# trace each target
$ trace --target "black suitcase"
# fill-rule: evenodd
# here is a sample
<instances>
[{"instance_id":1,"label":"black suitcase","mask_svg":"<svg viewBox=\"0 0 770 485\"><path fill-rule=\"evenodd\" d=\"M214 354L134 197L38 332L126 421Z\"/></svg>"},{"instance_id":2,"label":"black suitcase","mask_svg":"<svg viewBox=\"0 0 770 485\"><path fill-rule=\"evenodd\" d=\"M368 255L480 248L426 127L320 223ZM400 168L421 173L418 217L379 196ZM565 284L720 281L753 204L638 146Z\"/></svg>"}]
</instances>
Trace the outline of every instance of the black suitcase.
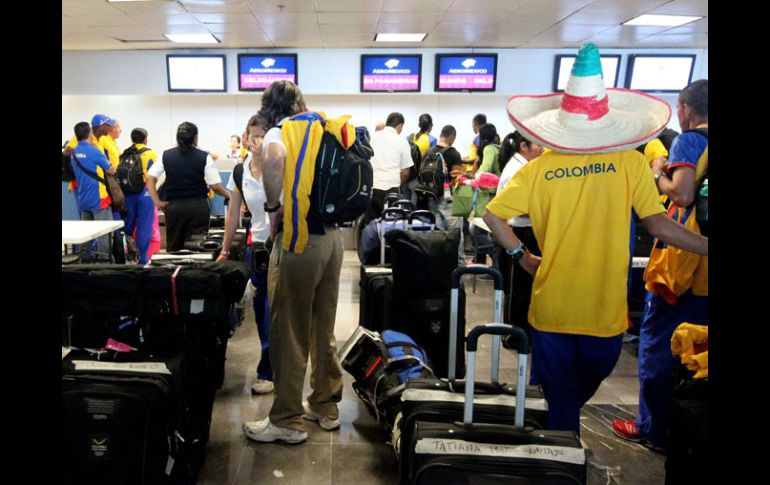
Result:
<instances>
[{"instance_id":1,"label":"black suitcase","mask_svg":"<svg viewBox=\"0 0 770 485\"><path fill-rule=\"evenodd\" d=\"M359 319L359 326L379 332L390 327L391 321L390 312L392 296L392 269L378 266L366 266L362 265L360 269L360 278L359 282L360 290Z\"/></svg>"},{"instance_id":2,"label":"black suitcase","mask_svg":"<svg viewBox=\"0 0 770 485\"><path fill-rule=\"evenodd\" d=\"M406 468L402 475L402 483L423 484L466 484L511 483L584 484L586 480L586 453L577 434L571 431L535 430L524 426L525 403L529 342L523 330L504 324L488 324L478 326L469 333L466 340L468 366L463 417L461 422L433 422L418 420L414 422L409 443L402 442L408 449L401 466ZM519 353L519 364L514 425L473 423L475 382L475 361L478 339L481 334L511 335Z\"/></svg>"},{"instance_id":3,"label":"black suitcase","mask_svg":"<svg viewBox=\"0 0 770 485\"><path fill-rule=\"evenodd\" d=\"M62 363L62 399L61 403L62 475L66 484L83 484L194 483L198 467L202 465L201 431L190 418L184 386L184 359L180 354L172 358L132 361L132 355L110 354L119 358L127 358L128 362L101 361L86 352L76 351L69 354Z\"/></svg>"},{"instance_id":4,"label":"black suitcase","mask_svg":"<svg viewBox=\"0 0 770 485\"><path fill-rule=\"evenodd\" d=\"M694 380L692 371L687 370L683 364L677 364L675 374L675 383L669 418L670 428L666 449L665 476L665 485L673 485L687 483L708 483L708 451L709 447L708 416L708 378Z\"/></svg>"}]
</instances>

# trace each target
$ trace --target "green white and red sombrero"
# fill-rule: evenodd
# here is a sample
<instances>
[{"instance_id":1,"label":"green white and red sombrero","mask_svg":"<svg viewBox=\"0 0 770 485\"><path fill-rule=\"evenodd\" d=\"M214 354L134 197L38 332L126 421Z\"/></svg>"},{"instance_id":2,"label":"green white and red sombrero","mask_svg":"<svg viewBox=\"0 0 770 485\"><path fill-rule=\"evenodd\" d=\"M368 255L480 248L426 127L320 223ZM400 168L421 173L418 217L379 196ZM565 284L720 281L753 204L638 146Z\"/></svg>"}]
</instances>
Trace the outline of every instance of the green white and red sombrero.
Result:
<instances>
[{"instance_id":1,"label":"green white and red sombrero","mask_svg":"<svg viewBox=\"0 0 770 485\"><path fill-rule=\"evenodd\" d=\"M562 153L600 153L621 151L634 148L654 138L665 128L671 116L671 108L665 101L641 92L624 89L605 89L598 47L588 42L580 48L564 93L556 93L538 96L528 95L514 95L508 99L506 109L512 124L529 140Z\"/></svg>"}]
</instances>

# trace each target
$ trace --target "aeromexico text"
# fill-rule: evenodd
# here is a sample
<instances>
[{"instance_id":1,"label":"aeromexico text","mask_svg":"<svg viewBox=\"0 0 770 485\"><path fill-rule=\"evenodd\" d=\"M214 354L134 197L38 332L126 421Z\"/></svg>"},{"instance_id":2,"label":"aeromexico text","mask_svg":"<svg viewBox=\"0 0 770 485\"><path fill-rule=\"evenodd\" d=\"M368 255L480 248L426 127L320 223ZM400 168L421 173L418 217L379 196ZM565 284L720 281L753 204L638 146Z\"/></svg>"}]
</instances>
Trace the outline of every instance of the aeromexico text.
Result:
<instances>
[{"instance_id":1,"label":"aeromexico text","mask_svg":"<svg viewBox=\"0 0 770 485\"><path fill-rule=\"evenodd\" d=\"M617 173L613 163L593 163L586 166L577 166L565 168L559 168L555 170L550 170L545 172L545 179L548 180L586 176L590 174L608 173L610 172Z\"/></svg>"},{"instance_id":2,"label":"aeromexico text","mask_svg":"<svg viewBox=\"0 0 770 485\"><path fill-rule=\"evenodd\" d=\"M409 69L378 69L376 68L372 70L372 74L411 74L413 70Z\"/></svg>"},{"instance_id":3,"label":"aeromexico text","mask_svg":"<svg viewBox=\"0 0 770 485\"><path fill-rule=\"evenodd\" d=\"M484 74L488 73L488 69L467 69L451 68L448 70L448 74Z\"/></svg>"},{"instance_id":4,"label":"aeromexico text","mask_svg":"<svg viewBox=\"0 0 770 485\"><path fill-rule=\"evenodd\" d=\"M259 74L276 73L286 73L289 71L285 68L250 68L249 73Z\"/></svg>"}]
</instances>

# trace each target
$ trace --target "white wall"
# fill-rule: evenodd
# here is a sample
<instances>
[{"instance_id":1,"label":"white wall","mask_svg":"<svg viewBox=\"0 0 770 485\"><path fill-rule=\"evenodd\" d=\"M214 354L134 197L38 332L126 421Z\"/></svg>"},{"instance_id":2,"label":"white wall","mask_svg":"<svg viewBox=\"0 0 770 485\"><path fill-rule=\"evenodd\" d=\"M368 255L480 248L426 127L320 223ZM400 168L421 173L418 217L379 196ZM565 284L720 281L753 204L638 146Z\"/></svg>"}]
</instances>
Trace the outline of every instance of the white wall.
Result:
<instances>
[{"instance_id":1,"label":"white wall","mask_svg":"<svg viewBox=\"0 0 770 485\"><path fill-rule=\"evenodd\" d=\"M237 52L259 52L252 50L153 51L62 51L62 140L71 137L73 125L79 121L89 121L94 113L105 113L120 120L124 131L118 143L122 149L130 146L130 129L140 126L149 131L149 146L159 152L175 145L176 126L183 121L192 121L199 126L199 146L223 155L227 149L230 135L241 133L247 120L259 107L260 93L238 93L237 88ZM551 92L555 54L575 54L576 49L480 49L473 52L495 52L499 53L497 93L434 93L433 86L435 54L441 52L463 52L457 49L418 49L422 55L422 92L403 94L359 94L360 53L415 53L406 49L297 49L274 51L298 53L299 84L311 109L320 110L331 116L350 114L354 124L367 126L372 130L375 123L394 111L401 111L406 119L405 134L416 131L418 116L425 111L433 116L435 137L444 124L452 124L459 131L455 147L466 156L472 139L471 120L476 113L484 112L502 136L513 130L505 113L505 100L512 94L539 94ZM167 93L165 54L170 53L223 53L227 55L227 77L228 93L204 94ZM618 85L623 86L628 53L676 53L697 54L693 79L708 78L708 49L657 50L602 49L603 54L622 54ZM674 105L677 95L660 95L662 99ZM669 126L679 129L675 114Z\"/></svg>"}]
</instances>

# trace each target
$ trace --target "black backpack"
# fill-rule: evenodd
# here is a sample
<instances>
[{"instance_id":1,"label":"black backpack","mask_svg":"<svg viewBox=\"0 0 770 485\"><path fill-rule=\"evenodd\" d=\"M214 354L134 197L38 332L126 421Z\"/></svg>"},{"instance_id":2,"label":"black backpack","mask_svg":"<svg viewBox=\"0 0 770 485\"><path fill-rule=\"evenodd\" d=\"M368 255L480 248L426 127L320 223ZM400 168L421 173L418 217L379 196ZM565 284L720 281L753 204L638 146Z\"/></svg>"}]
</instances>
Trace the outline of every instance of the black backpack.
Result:
<instances>
[{"instance_id":1,"label":"black backpack","mask_svg":"<svg viewBox=\"0 0 770 485\"><path fill-rule=\"evenodd\" d=\"M74 171L71 164L71 155L67 156L62 153L62 182L70 182L75 180L75 176ZM62 147L62 151L67 145L68 141L65 141Z\"/></svg>"},{"instance_id":2,"label":"black backpack","mask_svg":"<svg viewBox=\"0 0 770 485\"><path fill-rule=\"evenodd\" d=\"M310 210L316 214L322 222L327 224L353 221L363 213L370 204L372 195L373 171L370 161L373 151L368 141L368 132L356 128L356 142L349 149L345 149L330 132L324 131L316 159L311 197Z\"/></svg>"},{"instance_id":3,"label":"black backpack","mask_svg":"<svg viewBox=\"0 0 770 485\"><path fill-rule=\"evenodd\" d=\"M697 183L694 205L696 205L696 218L702 235L708 237L709 233L708 218L708 167L707 167L700 180L696 181ZM704 128L697 128L685 131L686 132L691 131L696 132L703 136L708 140L708 127Z\"/></svg>"},{"instance_id":4,"label":"black backpack","mask_svg":"<svg viewBox=\"0 0 770 485\"><path fill-rule=\"evenodd\" d=\"M662 132L658 134L657 138L659 139L667 151L669 151L674 139L680 134L677 131L669 128L665 128ZM641 145L636 148L639 152L643 154L646 147L647 143Z\"/></svg>"},{"instance_id":5,"label":"black backpack","mask_svg":"<svg viewBox=\"0 0 770 485\"><path fill-rule=\"evenodd\" d=\"M145 178L142 166L141 154L149 150L147 147L137 150L134 144L121 154L116 171L115 177L124 193L131 194L138 194L145 188Z\"/></svg>"},{"instance_id":6,"label":"black backpack","mask_svg":"<svg viewBox=\"0 0 770 485\"><path fill-rule=\"evenodd\" d=\"M419 147L415 142L416 134L412 133L408 139L411 157L414 165L410 168L409 182L414 179L418 176L421 166L422 156Z\"/></svg>"},{"instance_id":7,"label":"black backpack","mask_svg":"<svg viewBox=\"0 0 770 485\"><path fill-rule=\"evenodd\" d=\"M428 151L423 159L417 176L419 184L425 189L431 190L437 198L443 194L445 179L446 181L445 168L445 163L443 153L450 147L445 147L435 146Z\"/></svg>"}]
</instances>

